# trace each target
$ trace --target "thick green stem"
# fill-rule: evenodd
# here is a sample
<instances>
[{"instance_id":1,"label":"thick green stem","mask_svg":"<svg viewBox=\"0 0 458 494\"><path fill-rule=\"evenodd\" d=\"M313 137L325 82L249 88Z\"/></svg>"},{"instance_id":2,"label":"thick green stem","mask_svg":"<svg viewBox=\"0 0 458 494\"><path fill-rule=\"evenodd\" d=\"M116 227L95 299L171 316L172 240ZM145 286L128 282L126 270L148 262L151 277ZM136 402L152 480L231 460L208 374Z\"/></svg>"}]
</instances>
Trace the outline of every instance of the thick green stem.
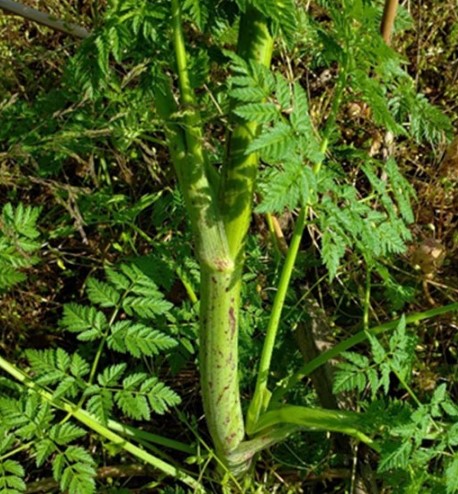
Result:
<instances>
[{"instance_id":1,"label":"thick green stem","mask_svg":"<svg viewBox=\"0 0 458 494\"><path fill-rule=\"evenodd\" d=\"M257 153L246 154L246 149L256 136L261 126L256 122L244 122L237 125L229 137L226 158L223 168L222 178L220 188L220 198L221 210L224 215L225 228L231 256L235 259L243 259L243 246L251 218L254 186L259 162ZM273 39L269 32L266 18L255 9L248 9L241 19L240 23L238 45L238 54L247 61L253 61L269 67L271 61L273 46Z\"/></svg>"},{"instance_id":2,"label":"thick green stem","mask_svg":"<svg viewBox=\"0 0 458 494\"><path fill-rule=\"evenodd\" d=\"M180 4L178 0L172 0L172 17L173 39L180 92L180 107L177 107L170 88L170 80L159 79L157 86L154 88L158 112L166 123L167 138L172 159L190 218L194 236L197 255L201 264L207 268L222 271L233 268L233 263L230 259L224 223L218 209L215 189L209 178L207 159L204 147L202 123L194 93L190 83L182 24Z\"/></svg>"},{"instance_id":3,"label":"thick green stem","mask_svg":"<svg viewBox=\"0 0 458 494\"><path fill-rule=\"evenodd\" d=\"M243 418L240 403L238 376L238 321L241 272L228 271L224 272L202 269L201 278L201 300L200 367L202 395L206 419L218 456L225 462L232 450L236 449L243 439L244 433Z\"/></svg>"},{"instance_id":4,"label":"thick green stem","mask_svg":"<svg viewBox=\"0 0 458 494\"><path fill-rule=\"evenodd\" d=\"M237 125L229 138L227 153L222 172L219 210L224 221L224 228L228 251L223 264L218 270L216 266L201 264L201 295L200 352L201 387L206 419L218 455L234 475L243 472L250 465L250 459L245 455L234 454L244 437L244 424L240 401L238 378L238 326L240 290L243 261L243 250L252 210L254 183L259 159L256 154L246 155L246 149L258 132L259 126L255 121ZM269 65L271 59L273 42L267 27L267 20L256 10L250 9L242 16L239 34L238 53L246 59Z\"/></svg>"}]
</instances>

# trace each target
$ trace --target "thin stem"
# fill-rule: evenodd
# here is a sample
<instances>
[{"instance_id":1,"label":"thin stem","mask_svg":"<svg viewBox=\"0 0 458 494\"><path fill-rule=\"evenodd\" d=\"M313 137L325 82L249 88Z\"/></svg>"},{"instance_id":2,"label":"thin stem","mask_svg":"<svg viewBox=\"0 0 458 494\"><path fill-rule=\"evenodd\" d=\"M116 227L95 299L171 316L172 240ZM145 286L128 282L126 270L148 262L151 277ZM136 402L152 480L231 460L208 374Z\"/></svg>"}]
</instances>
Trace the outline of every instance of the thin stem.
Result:
<instances>
[{"instance_id":1,"label":"thin stem","mask_svg":"<svg viewBox=\"0 0 458 494\"><path fill-rule=\"evenodd\" d=\"M93 383L100 359L102 355L104 347L106 342L107 334L105 334L102 338L100 342L94 359L92 365L91 370L88 381L90 385ZM112 326L116 318L121 306L121 302L123 298L125 298L127 292L123 294L123 295L119 304L113 311L108 324L108 329ZM79 405L82 406L82 403Z\"/></svg>"},{"instance_id":2,"label":"thin stem","mask_svg":"<svg viewBox=\"0 0 458 494\"><path fill-rule=\"evenodd\" d=\"M196 453L195 449L187 444L161 436L129 426L117 422L113 420L109 420L107 425L112 430L126 436L133 437L134 439L152 443L168 448L188 454L193 455Z\"/></svg>"},{"instance_id":3,"label":"thin stem","mask_svg":"<svg viewBox=\"0 0 458 494\"><path fill-rule=\"evenodd\" d=\"M184 104L194 105L194 98L190 82L187 66L187 57L182 26L180 2L177 0L172 0L172 19L174 42L175 53L178 71L180 90L180 96Z\"/></svg>"},{"instance_id":4,"label":"thin stem","mask_svg":"<svg viewBox=\"0 0 458 494\"><path fill-rule=\"evenodd\" d=\"M195 305L199 300L190 280L189 279L186 273L180 268L176 269L176 273L184 287L190 300L193 305Z\"/></svg>"},{"instance_id":5,"label":"thin stem","mask_svg":"<svg viewBox=\"0 0 458 494\"><path fill-rule=\"evenodd\" d=\"M282 257L282 252L280 246L279 238L275 229L275 226L273 222L273 217L270 213L266 213L266 220L269 232L272 245L273 245L275 258L276 260L280 260Z\"/></svg>"},{"instance_id":6,"label":"thin stem","mask_svg":"<svg viewBox=\"0 0 458 494\"><path fill-rule=\"evenodd\" d=\"M250 434L259 418L260 414L266 409L268 402L266 395L267 389L268 376L275 342L282 312L291 277L298 253L303 232L306 224L307 206L303 206L300 210L286 258L279 282L277 294L276 294L267 330L261 357L255 391L248 411L247 420L247 432Z\"/></svg>"},{"instance_id":7,"label":"thin stem","mask_svg":"<svg viewBox=\"0 0 458 494\"><path fill-rule=\"evenodd\" d=\"M251 461L252 457L261 451L287 439L291 434L296 432L301 429L299 426L290 424L279 424L258 433L250 440L242 442L236 450L231 455L232 464L240 464Z\"/></svg>"},{"instance_id":8,"label":"thin stem","mask_svg":"<svg viewBox=\"0 0 458 494\"><path fill-rule=\"evenodd\" d=\"M416 404L419 407L423 405L402 375L396 370L391 366L390 366L392 371L396 376L401 384L411 397Z\"/></svg>"},{"instance_id":9,"label":"thin stem","mask_svg":"<svg viewBox=\"0 0 458 494\"><path fill-rule=\"evenodd\" d=\"M82 39L87 38L90 34L84 27L68 22L56 19L54 15L45 13L17 2L10 0L0 0L0 9L5 11L5 12L14 14L28 20L36 22L54 30L75 36Z\"/></svg>"},{"instance_id":10,"label":"thin stem","mask_svg":"<svg viewBox=\"0 0 458 494\"><path fill-rule=\"evenodd\" d=\"M372 328L367 331L363 330L351 337L339 343L332 348L324 352L311 361L307 363L298 371L285 381L282 386L276 389L271 400L276 402L297 384L301 380L322 365L358 344L364 342L367 338L367 333L375 335L394 329L398 326L400 319L397 319ZM412 314L406 317L406 324L413 324L453 311L458 311L458 303L454 303L445 306L418 313Z\"/></svg>"},{"instance_id":11,"label":"thin stem","mask_svg":"<svg viewBox=\"0 0 458 494\"><path fill-rule=\"evenodd\" d=\"M34 443L34 441L29 442L9 451L6 453L0 456L0 463L7 459L8 458L13 456L21 452L29 449Z\"/></svg>"},{"instance_id":12,"label":"thin stem","mask_svg":"<svg viewBox=\"0 0 458 494\"><path fill-rule=\"evenodd\" d=\"M364 330L369 330L369 314L370 308L371 286L371 269L368 265L366 273L366 283L364 300L363 309L363 326Z\"/></svg>"},{"instance_id":13,"label":"thin stem","mask_svg":"<svg viewBox=\"0 0 458 494\"><path fill-rule=\"evenodd\" d=\"M385 0L384 8L380 30L383 38L387 45L390 45L394 24L395 19L399 1L397 0Z\"/></svg>"},{"instance_id":14,"label":"thin stem","mask_svg":"<svg viewBox=\"0 0 458 494\"><path fill-rule=\"evenodd\" d=\"M247 423L246 428L249 435L260 416L267 408L270 398L270 394L267 389L268 377L276 337L285 300L291 277L297 257L309 210L309 205L304 205L301 209L297 219L280 278L277 292L275 297L263 347L254 394L247 413ZM328 142L327 136L322 141L320 149L323 155L326 153ZM322 166L322 162L315 164L313 170L315 174L318 174Z\"/></svg>"},{"instance_id":15,"label":"thin stem","mask_svg":"<svg viewBox=\"0 0 458 494\"><path fill-rule=\"evenodd\" d=\"M180 0L172 0L172 22L175 54L180 92L180 100L183 107L185 127L185 135L188 152L199 158L201 162L205 161L202 144L202 137L201 118L197 108L196 98L191 84L190 79L187 62L187 55L182 24Z\"/></svg>"},{"instance_id":16,"label":"thin stem","mask_svg":"<svg viewBox=\"0 0 458 494\"><path fill-rule=\"evenodd\" d=\"M282 424L293 424L304 428L313 430L330 431L342 433L352 436L365 443L377 450L379 449L378 445L362 431L362 415L354 412L341 411L286 405L279 408L264 413L258 422L255 431L259 431Z\"/></svg>"}]
</instances>

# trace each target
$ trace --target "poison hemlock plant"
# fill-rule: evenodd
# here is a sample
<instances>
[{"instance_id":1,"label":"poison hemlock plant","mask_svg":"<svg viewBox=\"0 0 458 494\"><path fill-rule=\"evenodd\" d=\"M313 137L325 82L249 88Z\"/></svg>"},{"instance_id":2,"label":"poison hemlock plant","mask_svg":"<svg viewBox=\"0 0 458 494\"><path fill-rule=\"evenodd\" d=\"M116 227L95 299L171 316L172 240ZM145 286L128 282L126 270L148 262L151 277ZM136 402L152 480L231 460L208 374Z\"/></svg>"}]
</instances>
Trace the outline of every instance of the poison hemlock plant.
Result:
<instances>
[{"instance_id":1,"label":"poison hemlock plant","mask_svg":"<svg viewBox=\"0 0 458 494\"><path fill-rule=\"evenodd\" d=\"M364 330L308 363L297 373L272 384L271 363L287 295L298 304L291 280L306 227L315 232L320 258L314 261L334 280L350 254L370 272L379 270L380 260L402 252L410 236L412 190L392 157L387 162L347 140L341 120L348 104L366 105L372 127L399 136L434 140L450 129L449 121L412 90L414 86L399 57L379 36L380 5L358 0L319 3L326 14L325 23L304 9L298 17L294 1L227 0L216 5L208 0L110 2L103 25L82 46L70 64L65 83L85 91L79 112L107 107L107 129L121 151L133 150L141 138L162 151L165 146L176 174L190 224L200 280L199 296L187 289L191 299L199 304L199 373L205 419L220 468L239 488L236 477L248 471L256 454L301 429L340 432L368 445L381 455L380 470L400 468L422 444L412 437L402 442L402 451L389 450L383 431L396 436L396 425L387 411L374 426L370 409L363 413L307 407L282 403L288 392L303 377L357 343L370 339L373 360L351 352L335 382L338 390L371 386L373 398L390 387L392 374L407 387L413 343L403 325L456 309L457 304L402 319L391 340L388 352L373 335L396 328L395 322L369 329L367 300L364 309ZM175 349L178 342L153 323L172 309L153 282L138 267L123 265L119 270L107 269L106 281L88 280L86 291L91 305L66 304L61 327L75 336L82 346L73 354L62 348L27 352L28 375L0 357L1 368L25 385L20 387L7 380L2 416L6 416L9 405L23 412L34 403L39 410L38 418L12 423L4 428L3 475L22 488L22 471L18 463L7 463L20 442L34 454L38 464L52 462L55 479L72 494L84 489L93 493L94 462L82 446L73 444L82 434L74 419L139 458L197 490L203 487L191 476L133 443L150 445L154 440L112 421L116 412L135 420L150 420L152 412L160 414L179 403L179 397L145 366L129 369L132 359L148 360ZM238 336L247 234L254 209L261 214L298 212L286 256L278 281L267 327L249 328L264 338L254 392L244 419L239 386ZM271 70L276 38L282 39L281 54L312 41L310 65L330 71L333 86L318 116L301 77ZM456 460L444 461L448 492L454 491L452 476ZM187 447L161 437L161 443L188 453ZM413 417L423 409L412 395ZM223 85L218 69L231 74ZM440 451L453 451L453 439ZM305 41L299 36L306 26L309 35ZM50 136L36 136L35 145ZM116 355L116 361L107 363L107 355ZM429 415L437 421L431 405Z\"/></svg>"}]
</instances>

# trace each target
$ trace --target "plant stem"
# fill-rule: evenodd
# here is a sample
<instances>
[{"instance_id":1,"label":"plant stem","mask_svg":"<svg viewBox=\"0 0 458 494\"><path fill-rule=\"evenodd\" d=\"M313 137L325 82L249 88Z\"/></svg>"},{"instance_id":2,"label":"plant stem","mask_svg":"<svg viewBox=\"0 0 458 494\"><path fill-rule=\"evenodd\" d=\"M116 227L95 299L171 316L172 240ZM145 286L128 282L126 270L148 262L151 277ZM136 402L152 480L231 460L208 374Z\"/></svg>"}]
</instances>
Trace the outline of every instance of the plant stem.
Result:
<instances>
[{"instance_id":1,"label":"plant stem","mask_svg":"<svg viewBox=\"0 0 458 494\"><path fill-rule=\"evenodd\" d=\"M201 289L200 372L202 396L207 424L218 455L224 462L230 452L236 448L244 437L243 417L240 402L238 378L238 321L241 272L228 271L224 272L202 269L201 278ZM227 465L230 470L232 465Z\"/></svg>"},{"instance_id":2,"label":"plant stem","mask_svg":"<svg viewBox=\"0 0 458 494\"><path fill-rule=\"evenodd\" d=\"M202 395L206 419L218 457L233 475L239 475L249 467L250 460L231 455L240 444L245 434L238 379L238 326L241 280L244 256L244 244L252 212L254 182L258 165L258 154L246 155L246 149L257 134L260 126L257 122L248 122L236 126L230 137L225 161L223 165L219 196L219 207L215 206L215 222L223 218L227 255L220 258L224 261L220 266L201 263L200 324L200 367ZM238 54L247 60L269 65L272 53L273 40L267 27L267 20L257 10L249 8L241 19L238 44ZM200 234L205 236L205 231Z\"/></svg>"},{"instance_id":3,"label":"plant stem","mask_svg":"<svg viewBox=\"0 0 458 494\"><path fill-rule=\"evenodd\" d=\"M66 33L82 39L87 38L90 34L84 27L71 23L57 19L56 19L54 15L45 13L18 2L10 0L0 0L0 9L5 11L5 12L17 15L25 19L33 21L60 32Z\"/></svg>"},{"instance_id":4,"label":"plant stem","mask_svg":"<svg viewBox=\"0 0 458 494\"><path fill-rule=\"evenodd\" d=\"M391 36L393 31L394 23L398 6L399 0L385 0L384 8L380 30L383 38L389 46L391 42Z\"/></svg>"},{"instance_id":5,"label":"plant stem","mask_svg":"<svg viewBox=\"0 0 458 494\"><path fill-rule=\"evenodd\" d=\"M229 136L226 156L223 167L219 194L221 209L224 215L225 229L232 258L238 260L243 261L243 246L251 218L253 198L253 194L259 159L257 153L246 154L246 149L257 135L262 126L257 122L244 122L237 125ZM269 31L266 18L258 11L249 7L240 22L237 52L243 59L270 67L273 48L273 39Z\"/></svg>"},{"instance_id":6,"label":"plant stem","mask_svg":"<svg viewBox=\"0 0 458 494\"><path fill-rule=\"evenodd\" d=\"M151 443L157 444L161 446L192 455L196 454L195 448L192 447L187 444L161 436L117 422L113 420L109 420L107 425L112 430L140 441L140 440Z\"/></svg>"},{"instance_id":7,"label":"plant stem","mask_svg":"<svg viewBox=\"0 0 458 494\"><path fill-rule=\"evenodd\" d=\"M347 412L314 408L309 408L291 405L268 411L263 414L256 425L255 432L275 426L279 424L294 424L304 428L313 430L330 431L342 433L352 436L378 450L377 444L362 431L361 415L354 412Z\"/></svg>"},{"instance_id":8,"label":"plant stem","mask_svg":"<svg viewBox=\"0 0 458 494\"><path fill-rule=\"evenodd\" d=\"M27 450L33 446L34 442L35 441L31 441L29 442L21 445L14 449L9 451L6 453L2 455L0 455L0 463L1 463L7 459L23 451Z\"/></svg>"},{"instance_id":9,"label":"plant stem","mask_svg":"<svg viewBox=\"0 0 458 494\"><path fill-rule=\"evenodd\" d=\"M261 431L255 435L252 439L242 442L236 450L231 453L231 462L234 464L241 464L250 462L253 456L263 450L271 446L287 439L291 434L300 430L299 426L291 424L280 424L282 425L275 426L267 430Z\"/></svg>"},{"instance_id":10,"label":"plant stem","mask_svg":"<svg viewBox=\"0 0 458 494\"><path fill-rule=\"evenodd\" d=\"M164 82L161 88L155 88L156 98L159 113L166 123L167 136L172 159L190 218L195 240L197 256L200 263L207 268L224 271L233 267L233 262L230 257L224 225L216 200L214 186L209 179L209 169L203 143L202 121L198 111L195 96L190 81L187 65L187 57L182 26L181 12L179 0L172 0L171 4L173 39L178 75L181 108L177 108L170 88Z\"/></svg>"},{"instance_id":11,"label":"plant stem","mask_svg":"<svg viewBox=\"0 0 458 494\"><path fill-rule=\"evenodd\" d=\"M304 205L301 209L295 225L293 234L279 282L267 330L261 357L257 378L255 391L247 415L247 430L248 434L252 433L261 413L264 412L267 407L269 399L267 387L269 371L275 342L285 298L288 290L291 277L299 249L302 236L306 223L306 217L308 208Z\"/></svg>"},{"instance_id":12,"label":"plant stem","mask_svg":"<svg viewBox=\"0 0 458 494\"><path fill-rule=\"evenodd\" d=\"M363 310L363 326L364 330L369 330L369 315L370 309L371 287L371 267L367 263L366 278L366 283L364 299Z\"/></svg>"},{"instance_id":13,"label":"plant stem","mask_svg":"<svg viewBox=\"0 0 458 494\"><path fill-rule=\"evenodd\" d=\"M248 434L253 430L259 417L267 408L270 398L270 393L267 388L269 370L270 368L274 345L287 292L299 249L308 214L309 206L303 205L297 218L290 245L288 249L285 261L280 278L279 283L266 333L254 394L247 413L247 424L246 426ZM327 135L322 141L320 149L323 155L326 153L328 142ZM313 170L315 174L319 173L323 162L319 162L314 165Z\"/></svg>"}]
</instances>

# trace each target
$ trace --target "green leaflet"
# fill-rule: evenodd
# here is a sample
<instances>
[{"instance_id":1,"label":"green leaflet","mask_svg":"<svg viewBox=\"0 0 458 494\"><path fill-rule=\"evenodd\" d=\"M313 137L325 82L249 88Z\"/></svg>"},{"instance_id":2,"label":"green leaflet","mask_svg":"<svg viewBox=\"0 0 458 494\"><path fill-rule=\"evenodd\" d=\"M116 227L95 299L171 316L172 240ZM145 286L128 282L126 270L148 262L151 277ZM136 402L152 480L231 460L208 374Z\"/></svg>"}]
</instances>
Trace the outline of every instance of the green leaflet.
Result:
<instances>
[{"instance_id":1,"label":"green leaflet","mask_svg":"<svg viewBox=\"0 0 458 494\"><path fill-rule=\"evenodd\" d=\"M41 244L39 240L40 233L37 226L37 223L41 208L29 206L25 206L20 202L15 208L10 202L3 206L0 218L0 291L7 289L25 280L26 277L23 271L37 263L39 259L36 254Z\"/></svg>"}]
</instances>

